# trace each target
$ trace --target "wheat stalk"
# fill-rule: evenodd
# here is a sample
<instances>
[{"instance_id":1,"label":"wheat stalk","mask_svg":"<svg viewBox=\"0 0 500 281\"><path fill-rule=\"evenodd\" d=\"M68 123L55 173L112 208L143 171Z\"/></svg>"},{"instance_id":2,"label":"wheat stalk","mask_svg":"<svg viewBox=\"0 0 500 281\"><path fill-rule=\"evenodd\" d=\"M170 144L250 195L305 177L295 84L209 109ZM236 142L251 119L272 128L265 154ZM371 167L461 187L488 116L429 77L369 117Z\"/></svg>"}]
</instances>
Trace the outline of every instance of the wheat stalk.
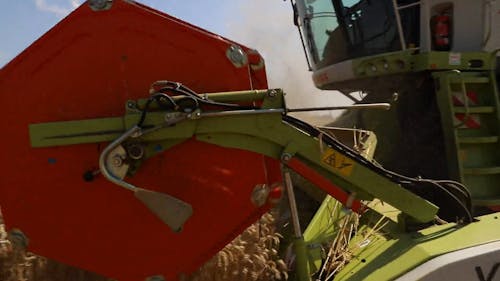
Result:
<instances>
[{"instance_id":1,"label":"wheat stalk","mask_svg":"<svg viewBox=\"0 0 500 281\"><path fill-rule=\"evenodd\" d=\"M238 280L259 281L288 280L287 267L284 261L279 258L278 250L281 236L275 232L274 223L275 219L273 215L269 213L266 214L256 223L247 228L241 235L236 238L204 265L195 273L189 277L190 281L234 281Z\"/></svg>"},{"instance_id":2,"label":"wheat stalk","mask_svg":"<svg viewBox=\"0 0 500 281\"><path fill-rule=\"evenodd\" d=\"M350 244L355 233L358 233L360 215L352 212L337 220L332 226L338 229L335 237L329 247L328 253L316 280L328 281L333 279L337 273L341 270L351 261L354 256L353 253L359 249L361 243L354 245ZM388 223L385 216L382 216L373 226L369 231L363 234L361 241L366 241L381 231ZM337 217L334 212L331 217Z\"/></svg>"},{"instance_id":3,"label":"wheat stalk","mask_svg":"<svg viewBox=\"0 0 500 281\"><path fill-rule=\"evenodd\" d=\"M8 240L8 236L5 227L2 223L2 217L0 211L0 280L3 281L87 281L100 281L111 280L83 270L67 266L45 258L37 256L31 253L27 252L24 248L16 246L17 244Z\"/></svg>"}]
</instances>

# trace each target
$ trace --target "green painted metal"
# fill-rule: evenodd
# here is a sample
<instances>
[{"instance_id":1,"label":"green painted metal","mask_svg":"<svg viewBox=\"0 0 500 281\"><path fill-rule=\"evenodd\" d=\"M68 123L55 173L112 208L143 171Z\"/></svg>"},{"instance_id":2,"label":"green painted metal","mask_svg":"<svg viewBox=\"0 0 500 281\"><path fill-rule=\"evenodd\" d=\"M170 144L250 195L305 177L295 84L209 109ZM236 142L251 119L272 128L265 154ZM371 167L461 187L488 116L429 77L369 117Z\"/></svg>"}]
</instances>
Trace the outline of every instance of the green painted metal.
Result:
<instances>
[{"instance_id":1,"label":"green painted metal","mask_svg":"<svg viewBox=\"0 0 500 281\"><path fill-rule=\"evenodd\" d=\"M306 244L303 237L299 237L301 238L295 238L293 241L294 252L296 256L296 261L295 261L297 265L295 273L296 275L295 279L298 281L310 281L311 279L309 266L307 254Z\"/></svg>"},{"instance_id":2,"label":"green painted metal","mask_svg":"<svg viewBox=\"0 0 500 281\"><path fill-rule=\"evenodd\" d=\"M235 133L244 135L257 136L261 138L285 147L292 141L298 149L296 154L299 158L307 160L317 165L315 168L336 177L331 177L333 183L353 191L355 186L357 191L360 191L372 197L378 198L391 204L420 221L432 220L437 210L433 205L417 197L413 194L372 171L360 165L356 165L349 176L344 175L326 165L320 161L321 155L320 147L318 141L288 125L281 122L281 115L277 114L274 116L234 116L229 119L215 118L209 118L200 120L197 127L197 134L213 134L215 130L219 133ZM224 140L220 140L223 142L209 142L228 147L240 147L240 145ZM338 178L347 181L350 185L339 183ZM273 157L280 159L281 154ZM275 118L274 123L271 118Z\"/></svg>"},{"instance_id":3,"label":"green painted metal","mask_svg":"<svg viewBox=\"0 0 500 281\"><path fill-rule=\"evenodd\" d=\"M494 113L495 111L495 107L491 106L471 106L467 109L464 107L459 107L455 106L454 108L453 106L453 112L456 113L466 113L467 110L470 113L476 113L481 114Z\"/></svg>"},{"instance_id":4,"label":"green painted metal","mask_svg":"<svg viewBox=\"0 0 500 281\"><path fill-rule=\"evenodd\" d=\"M304 239L307 244L307 250L308 264L311 272L314 273L320 270L322 264L325 257L322 249L323 245L326 245L332 242L336 235L338 230L337 225L340 219L343 218L346 213L343 206L338 201L331 197L327 196L304 232Z\"/></svg>"},{"instance_id":5,"label":"green painted metal","mask_svg":"<svg viewBox=\"0 0 500 281\"><path fill-rule=\"evenodd\" d=\"M56 127L53 123L31 124L29 127L30 139L32 147L42 147L74 144L103 142L107 141L111 141L117 138L126 130L123 118L105 118L88 120L76 121L57 122Z\"/></svg>"},{"instance_id":6,"label":"green painted metal","mask_svg":"<svg viewBox=\"0 0 500 281\"><path fill-rule=\"evenodd\" d=\"M353 257L350 263L336 275L335 280L365 280L369 281L392 280L400 276L428 260L446 253L486 243L500 240L499 236L500 220L497 213L477 218L478 221L465 226L458 226L454 223L438 226L433 226L419 231L407 233L398 230L397 224L391 220L386 219L387 225L380 231L375 233L367 240L362 234L372 231L373 222L377 222L381 215L377 213L372 212L366 215L366 219L357 235L350 244ZM371 220L371 223L366 220Z\"/></svg>"},{"instance_id":7,"label":"green painted metal","mask_svg":"<svg viewBox=\"0 0 500 281\"><path fill-rule=\"evenodd\" d=\"M499 137L497 136L486 136L484 137L462 137L458 139L460 144L481 144L496 143L499 141Z\"/></svg>"},{"instance_id":8,"label":"green painted metal","mask_svg":"<svg viewBox=\"0 0 500 281\"><path fill-rule=\"evenodd\" d=\"M264 90L258 90L236 91L225 92L211 93L202 93L201 96L205 97L213 101L218 102L224 103L245 102L262 101L268 93L268 89ZM136 102L131 100L133 106L135 104L137 109L143 109L148 99L140 99ZM152 109L156 109L156 105L157 104L153 103L150 105ZM177 100L183 97L180 96L174 96L172 99Z\"/></svg>"},{"instance_id":9,"label":"green painted metal","mask_svg":"<svg viewBox=\"0 0 500 281\"><path fill-rule=\"evenodd\" d=\"M500 177L500 145L499 141L500 131L500 104L494 71L459 72L455 71L433 73L437 87L436 95L441 115L442 128L444 133L449 173L452 178L465 184L471 192L474 205L485 206L499 205L500 201L500 188L498 184ZM464 98L466 94L473 92L477 97L477 103L467 97L468 103L463 106L454 105L452 99L453 95ZM473 118L480 126L471 128L464 125L464 121L456 123L456 113L461 113L464 119Z\"/></svg>"},{"instance_id":10,"label":"green painted metal","mask_svg":"<svg viewBox=\"0 0 500 281\"><path fill-rule=\"evenodd\" d=\"M173 119L177 113L149 112L144 123L147 128L158 126L157 131L142 135L139 139L146 144L146 158L132 164L131 176L140 168L141 162L192 137L200 141L227 147L248 150L280 160L284 152L292 154L337 185L357 194L358 198L367 199L377 198L392 205L398 209L373 208L363 218L363 223L350 245L355 258L336 276L335 280L381 280L394 279L430 259L448 252L497 240L500 222L495 215L481 217L478 221L466 226L451 224L431 227L417 232L403 232L402 212L421 222L432 221L437 211L437 207L358 163L350 173L346 174L321 162L323 153L318 140L284 122L281 113L239 115L210 117L198 117L194 114L188 119L170 127L161 127L169 113ZM485 205L500 204L500 191L489 184L490 178L477 179L467 175L467 171L488 172L488 176L500 174L500 168L493 166L471 168L464 165L470 163L483 163L484 155L491 154L497 158L499 111L498 95L492 71L470 73L441 72L433 75L440 86L437 95L448 145L449 163L458 163L453 167L459 179L463 179L472 189L476 204ZM46 123L29 125L32 147L43 147L112 141L138 122L145 99L127 106L127 115L121 117ZM310 273L318 270L322 262L321 244L331 241L336 234L336 228L331 226L345 214L341 206L332 197L327 197L304 233L304 237L293 241L297 264L296 279L302 281L310 280ZM263 90L229 93L206 94L212 99L221 102L261 102L263 109L284 109L285 105L282 91ZM486 92L488 96L481 105L469 108L452 106L450 93L461 88L463 83L468 89ZM473 114L484 114L490 135L483 135L487 131L469 132L455 128L452 117L458 112ZM384 216L387 223L383 230L367 239L365 233L371 233L374 223ZM401 55L393 54L391 59L395 64L402 57L408 61L415 60L415 55L407 52ZM462 161L460 153L464 149L478 155L467 160L472 162ZM422 61L412 71L426 64ZM387 116L394 116L395 112L387 112ZM487 191L478 191L482 187Z\"/></svg>"},{"instance_id":11,"label":"green painted metal","mask_svg":"<svg viewBox=\"0 0 500 281\"><path fill-rule=\"evenodd\" d=\"M429 70L433 71L438 70L453 70L455 69L462 70L486 71L495 69L495 63L491 58L491 53L485 52L463 52L459 53L441 52L432 52L420 53L415 49L407 49L407 50L381 54L380 55L370 56L354 59L352 61L354 75L354 79L373 77L386 76L425 71ZM480 79L470 81L470 83L484 83L481 77ZM470 66L479 63L482 65L475 67Z\"/></svg>"},{"instance_id":12,"label":"green painted metal","mask_svg":"<svg viewBox=\"0 0 500 281\"><path fill-rule=\"evenodd\" d=\"M364 77L371 77L396 74L410 72L412 71L412 63L415 59L414 56L415 50L409 49L409 50L387 53L380 55L371 56L355 59L352 60L354 73L357 78Z\"/></svg>"},{"instance_id":13,"label":"green painted metal","mask_svg":"<svg viewBox=\"0 0 500 281\"><path fill-rule=\"evenodd\" d=\"M438 89L436 93L436 96L441 116L441 125L443 129L447 157L449 165L448 164L449 176L452 178L463 182L462 176L461 166L459 163L458 147L456 130L454 128L454 113L451 93L452 92L449 80L449 75L445 75L437 73L433 75L437 79ZM464 113L469 111L464 108ZM439 75L443 75L441 79L437 75Z\"/></svg>"},{"instance_id":14,"label":"green painted metal","mask_svg":"<svg viewBox=\"0 0 500 281\"><path fill-rule=\"evenodd\" d=\"M312 273L319 272L325 258L325 254L323 249L323 245L328 245L334 240L338 233L338 226L341 219L350 212L341 203L330 196L327 195L325 198L304 232L304 240L307 245L308 270ZM377 139L374 133L369 133L369 136L365 139L360 141L357 145L364 148L362 156L369 160L373 159L373 155L377 145ZM335 135L339 137L339 133L348 131L351 139L356 130L336 128L337 129L333 129Z\"/></svg>"},{"instance_id":15,"label":"green painted metal","mask_svg":"<svg viewBox=\"0 0 500 281\"><path fill-rule=\"evenodd\" d=\"M422 53L415 56L414 67L414 72L429 70L469 70L482 71L493 70L496 65L491 59L491 53L487 52L463 52L459 53L447 52L440 52L434 51L432 52ZM471 62L481 62L482 66L475 67L471 67Z\"/></svg>"},{"instance_id":16,"label":"green painted metal","mask_svg":"<svg viewBox=\"0 0 500 281\"><path fill-rule=\"evenodd\" d=\"M356 193L362 199L378 198L391 204L418 221L425 222L433 220L438 208L431 203L421 198L362 165L355 163L348 175L337 169L331 167L321 161L322 153L318 139L314 138L282 121L282 113L238 115L198 118L194 115L189 119L169 127L161 127L167 115L175 113L155 112L147 113L144 125L148 127L161 126L155 131L141 136L140 140L153 147L159 143L169 140L181 140L196 136L199 140L226 147L243 149L267 155L280 160L283 151L287 149L307 164L328 178L336 185ZM30 126L32 145L36 147L110 141L117 137L120 131L130 128L139 121L139 113L129 112L122 118L112 118L40 124L34 124ZM277 90L269 90L263 101L262 109L271 108L284 108L283 92ZM253 95L252 91L238 95ZM95 124L99 124L100 130L95 129Z\"/></svg>"}]
</instances>

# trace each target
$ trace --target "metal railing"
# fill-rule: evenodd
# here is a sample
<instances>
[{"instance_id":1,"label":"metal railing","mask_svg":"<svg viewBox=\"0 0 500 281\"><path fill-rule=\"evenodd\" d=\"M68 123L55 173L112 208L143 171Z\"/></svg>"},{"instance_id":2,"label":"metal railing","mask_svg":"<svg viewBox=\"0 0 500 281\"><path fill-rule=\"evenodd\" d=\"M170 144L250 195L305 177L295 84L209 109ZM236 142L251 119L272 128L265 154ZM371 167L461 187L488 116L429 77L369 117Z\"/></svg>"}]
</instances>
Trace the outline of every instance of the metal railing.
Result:
<instances>
[{"instance_id":1,"label":"metal railing","mask_svg":"<svg viewBox=\"0 0 500 281\"><path fill-rule=\"evenodd\" d=\"M400 39L401 48L402 50L406 50L407 49L406 42L404 34L403 25L402 27L400 11L404 9L411 8L417 6L421 4L421 1L405 5L398 6L397 0L393 0L393 5L396 19L397 27Z\"/></svg>"}]
</instances>

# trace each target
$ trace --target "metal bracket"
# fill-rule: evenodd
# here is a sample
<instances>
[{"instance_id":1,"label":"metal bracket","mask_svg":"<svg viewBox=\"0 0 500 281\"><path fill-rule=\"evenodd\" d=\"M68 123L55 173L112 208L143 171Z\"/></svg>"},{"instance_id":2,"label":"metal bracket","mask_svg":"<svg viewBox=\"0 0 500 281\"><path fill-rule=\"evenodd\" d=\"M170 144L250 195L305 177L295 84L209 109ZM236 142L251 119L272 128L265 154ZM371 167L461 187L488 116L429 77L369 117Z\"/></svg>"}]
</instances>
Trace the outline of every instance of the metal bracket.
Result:
<instances>
[{"instance_id":1,"label":"metal bracket","mask_svg":"<svg viewBox=\"0 0 500 281\"><path fill-rule=\"evenodd\" d=\"M122 164L125 159L121 157L127 157L127 154L121 145L127 139L133 137L139 137L142 133L141 127L134 126L106 147L100 155L99 164L100 170L104 177L115 184L133 192L135 197L139 200L151 211L175 232L180 232L185 222L191 217L193 210L191 205L179 199L166 194L140 188L133 185L123 180L128 168L128 164L125 172L122 167L126 167ZM124 153L120 153L122 149ZM117 159L120 159L120 164ZM119 170L116 169L118 166Z\"/></svg>"},{"instance_id":2,"label":"metal bracket","mask_svg":"<svg viewBox=\"0 0 500 281\"><path fill-rule=\"evenodd\" d=\"M248 58L246 54L242 48L236 45L232 45L226 50L226 55L231 62L232 62L235 67L240 68L248 64Z\"/></svg>"},{"instance_id":3,"label":"metal bracket","mask_svg":"<svg viewBox=\"0 0 500 281\"><path fill-rule=\"evenodd\" d=\"M258 101L262 103L261 108L251 109L196 111L190 113L166 112L160 110L148 112L144 130L136 125L139 118L138 112L131 112L123 117L35 124L30 125L30 134L32 146L37 147L83 143L112 142L105 150L100 158L100 167L105 177L112 182L135 193L137 198L150 208L153 212L174 230L180 228L193 212L189 204L161 193L153 196L145 190L128 183L112 172L106 161L114 149L129 138L139 137L146 150L146 159L153 153L157 153L152 148L155 143L185 139L195 136L199 140L230 148L238 148L262 154L280 160L285 164L292 167L302 164L299 168L308 172L315 171L313 176L325 191L336 193L342 186L342 191L356 192L358 199L369 200L375 197L387 202L421 222L432 221L439 207L403 188L386 177L378 173L362 160L350 157L354 152L335 147L328 147L330 154L327 160L334 157L340 161L326 162L320 148L321 142L315 131L305 132L311 128L298 122L292 117L284 117L286 111L280 91L271 92L267 90L252 91L210 94L211 100L224 103L241 101L248 102ZM146 101L137 101L137 108L142 109ZM179 209L181 214L174 217L171 211ZM348 158L351 169L344 169ZM152 202L158 198L162 198L164 203ZM129 155L130 167L134 167L132 159ZM203 136L211 136L210 140Z\"/></svg>"},{"instance_id":4,"label":"metal bracket","mask_svg":"<svg viewBox=\"0 0 500 281\"><path fill-rule=\"evenodd\" d=\"M281 161L285 164L293 158L299 149L294 143L295 142L289 142L284 148L281 155Z\"/></svg>"}]
</instances>

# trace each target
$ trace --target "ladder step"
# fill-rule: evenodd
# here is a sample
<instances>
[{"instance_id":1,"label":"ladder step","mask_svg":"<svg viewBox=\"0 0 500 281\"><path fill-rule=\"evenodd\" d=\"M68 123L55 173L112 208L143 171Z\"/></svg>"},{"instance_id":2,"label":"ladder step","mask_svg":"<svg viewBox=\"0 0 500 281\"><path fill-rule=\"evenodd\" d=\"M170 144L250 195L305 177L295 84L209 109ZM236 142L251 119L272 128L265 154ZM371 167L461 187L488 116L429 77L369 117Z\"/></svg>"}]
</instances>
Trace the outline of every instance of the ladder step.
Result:
<instances>
[{"instance_id":1,"label":"ladder step","mask_svg":"<svg viewBox=\"0 0 500 281\"><path fill-rule=\"evenodd\" d=\"M458 77L454 77L450 78L450 83L461 83L462 81L465 83L487 83L491 80L487 77L474 77L460 76Z\"/></svg>"},{"instance_id":2,"label":"ladder step","mask_svg":"<svg viewBox=\"0 0 500 281\"><path fill-rule=\"evenodd\" d=\"M491 113L495 112L495 108L492 106L473 106L469 107L469 113L474 114ZM465 107L454 106L454 112L457 113L466 113L466 111Z\"/></svg>"},{"instance_id":3,"label":"ladder step","mask_svg":"<svg viewBox=\"0 0 500 281\"><path fill-rule=\"evenodd\" d=\"M485 175L500 174L500 167L485 167L481 168L464 168L463 170L465 174L470 175Z\"/></svg>"},{"instance_id":4,"label":"ladder step","mask_svg":"<svg viewBox=\"0 0 500 281\"><path fill-rule=\"evenodd\" d=\"M500 198L492 198L490 199L473 199L472 201L473 205L484 206L500 206Z\"/></svg>"},{"instance_id":5,"label":"ladder step","mask_svg":"<svg viewBox=\"0 0 500 281\"><path fill-rule=\"evenodd\" d=\"M460 144L481 144L496 143L499 141L499 137L497 136L483 136L481 137L459 137L458 139Z\"/></svg>"}]
</instances>

